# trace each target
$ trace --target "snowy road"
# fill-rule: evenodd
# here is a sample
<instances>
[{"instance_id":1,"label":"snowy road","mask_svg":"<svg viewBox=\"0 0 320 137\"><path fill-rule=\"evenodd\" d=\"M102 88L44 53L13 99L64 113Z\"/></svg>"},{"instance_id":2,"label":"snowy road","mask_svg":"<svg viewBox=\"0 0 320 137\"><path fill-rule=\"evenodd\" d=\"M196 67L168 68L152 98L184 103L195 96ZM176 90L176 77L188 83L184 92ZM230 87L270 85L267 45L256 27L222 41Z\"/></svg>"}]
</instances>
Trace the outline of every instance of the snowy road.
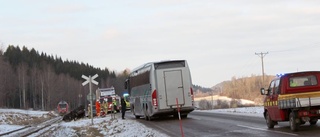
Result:
<instances>
[{"instance_id":1,"label":"snowy road","mask_svg":"<svg viewBox=\"0 0 320 137\"><path fill-rule=\"evenodd\" d=\"M252 116L238 115L218 113L200 112L196 111L189 114L188 119L183 119L183 132L186 137L193 137L197 136L206 137L219 137L223 136L234 137L285 137L304 136L317 137L320 133L320 126L319 122L316 126L310 126L307 124L302 126L300 132L293 132L290 130L288 122L281 123L272 130L268 130L263 117ZM143 119L139 119L138 121L144 124L148 127L150 127L168 135L169 136L181 136L180 128L178 119L173 118L165 118L152 121L146 121Z\"/></svg>"},{"instance_id":2,"label":"snowy road","mask_svg":"<svg viewBox=\"0 0 320 137\"><path fill-rule=\"evenodd\" d=\"M320 133L320 121L314 126L309 126L309 124L302 125L299 132L293 132L290 130L288 122L283 122L274 127L276 129L268 130L262 115L263 111L263 107L249 107L247 108L215 109L216 110L194 110L187 118L182 120L183 129L185 137L246 137L293 137L297 136L310 137L318 137ZM95 125L91 125L91 119L85 118L76 121L64 122L57 124L58 129L48 133L48 136L55 136L59 137L72 136L95 136L118 137L166 137L165 133L169 137L181 137L179 121L175 118L169 117L170 118L157 119L153 121L145 121L143 118L139 119L135 119L133 115L128 111L126 115L126 119L122 121L120 114L115 115L117 119L111 120L110 116L97 118L93 119ZM26 119L32 121L31 122L38 118L40 119L51 118L51 112L41 111L33 111L14 109L0 109L0 133L2 133L23 127L23 125L19 125Z\"/></svg>"}]
</instances>

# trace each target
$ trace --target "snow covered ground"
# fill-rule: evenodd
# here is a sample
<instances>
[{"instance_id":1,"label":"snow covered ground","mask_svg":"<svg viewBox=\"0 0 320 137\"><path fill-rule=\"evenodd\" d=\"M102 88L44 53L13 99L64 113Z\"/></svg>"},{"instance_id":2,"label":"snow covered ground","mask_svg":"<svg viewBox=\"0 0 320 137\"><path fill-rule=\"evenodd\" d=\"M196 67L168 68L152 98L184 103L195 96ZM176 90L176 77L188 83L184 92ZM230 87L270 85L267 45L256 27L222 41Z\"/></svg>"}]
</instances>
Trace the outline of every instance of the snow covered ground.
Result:
<instances>
[{"instance_id":1,"label":"snow covered ground","mask_svg":"<svg viewBox=\"0 0 320 137\"><path fill-rule=\"evenodd\" d=\"M217 105L216 102L217 104L217 100L227 101L229 102L233 99L225 96L216 95L212 95L214 96L199 97L195 97L194 100L196 103L200 101L201 100L213 101L214 104L212 105ZM249 104L257 104L253 101L244 99L239 99L239 101L242 102L240 103L244 105Z\"/></svg>"},{"instance_id":2,"label":"snow covered ground","mask_svg":"<svg viewBox=\"0 0 320 137\"><path fill-rule=\"evenodd\" d=\"M205 110L197 110L195 111L201 112L218 113L225 113L237 115L242 115L258 117L264 117L263 114L264 108L262 107L245 107L241 108L237 108L221 109Z\"/></svg>"},{"instance_id":3,"label":"snow covered ground","mask_svg":"<svg viewBox=\"0 0 320 137\"><path fill-rule=\"evenodd\" d=\"M145 127L144 125L139 123L134 120L127 119L123 120L120 118L113 119L112 120L110 116L99 118L94 118L92 126L91 119L86 118L75 121L67 122L63 122L54 126L58 128L55 130L50 132L48 136L55 136L59 137L70 136L99 136L122 137L166 137L166 135L159 132L150 128ZM20 109L0 109L0 134L9 131L19 128L29 123L31 119L39 118L46 119L50 118L53 114L53 112L43 111L19 110ZM222 113L226 113L238 115L248 115L252 116L263 117L263 107L249 107L247 108L236 108L226 109L204 110L194 110L199 112Z\"/></svg>"}]
</instances>

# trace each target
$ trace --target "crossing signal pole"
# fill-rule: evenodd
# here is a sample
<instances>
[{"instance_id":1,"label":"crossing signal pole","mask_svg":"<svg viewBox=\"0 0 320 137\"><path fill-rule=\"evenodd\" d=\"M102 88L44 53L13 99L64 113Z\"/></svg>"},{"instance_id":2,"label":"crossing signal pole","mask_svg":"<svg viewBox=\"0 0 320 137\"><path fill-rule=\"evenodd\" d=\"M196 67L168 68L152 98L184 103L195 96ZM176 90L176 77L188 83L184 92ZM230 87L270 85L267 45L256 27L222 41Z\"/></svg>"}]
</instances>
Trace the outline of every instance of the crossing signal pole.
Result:
<instances>
[{"instance_id":1,"label":"crossing signal pole","mask_svg":"<svg viewBox=\"0 0 320 137\"><path fill-rule=\"evenodd\" d=\"M95 97L93 93L92 92L92 83L96 85L98 85L98 82L94 80L94 79L98 77L98 74L95 74L95 75L91 77L91 75L88 76L90 77L88 77L84 75L82 75L82 78L86 80L86 81L81 84L84 86L89 83L89 91L90 91L87 97L90 98L87 100L90 100L90 105L91 113L90 111L91 115L90 113L91 119L91 125L93 125L93 106L92 108L94 101L93 103L93 98L95 101Z\"/></svg>"},{"instance_id":2,"label":"crossing signal pole","mask_svg":"<svg viewBox=\"0 0 320 137\"><path fill-rule=\"evenodd\" d=\"M262 66L262 84L264 84L264 75L265 77L264 73L265 75L264 70L264 63L263 59L266 55L267 54L269 53L267 52L264 53L262 52L258 53L255 53L255 55L257 55L261 58Z\"/></svg>"}]
</instances>

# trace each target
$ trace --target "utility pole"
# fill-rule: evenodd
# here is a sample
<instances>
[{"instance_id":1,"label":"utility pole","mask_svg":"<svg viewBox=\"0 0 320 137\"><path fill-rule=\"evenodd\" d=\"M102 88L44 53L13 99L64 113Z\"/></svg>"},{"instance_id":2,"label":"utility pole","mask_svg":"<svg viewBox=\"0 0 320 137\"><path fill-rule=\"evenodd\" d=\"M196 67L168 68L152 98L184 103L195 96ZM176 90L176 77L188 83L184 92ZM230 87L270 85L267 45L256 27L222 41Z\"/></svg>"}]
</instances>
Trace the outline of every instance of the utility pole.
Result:
<instances>
[{"instance_id":1,"label":"utility pole","mask_svg":"<svg viewBox=\"0 0 320 137\"><path fill-rule=\"evenodd\" d=\"M211 102L212 104L211 109L215 108L212 106L214 106L213 101L213 89L211 92ZM208 107L208 109L209 109L209 108Z\"/></svg>"},{"instance_id":2,"label":"utility pole","mask_svg":"<svg viewBox=\"0 0 320 137\"><path fill-rule=\"evenodd\" d=\"M267 52L265 53L261 52L259 53L255 53L255 55L257 55L261 58L262 66L262 76L263 74L262 81L262 86L264 83L264 73L265 75L264 70L264 63L263 59L266 55L267 54L269 53Z\"/></svg>"}]
</instances>

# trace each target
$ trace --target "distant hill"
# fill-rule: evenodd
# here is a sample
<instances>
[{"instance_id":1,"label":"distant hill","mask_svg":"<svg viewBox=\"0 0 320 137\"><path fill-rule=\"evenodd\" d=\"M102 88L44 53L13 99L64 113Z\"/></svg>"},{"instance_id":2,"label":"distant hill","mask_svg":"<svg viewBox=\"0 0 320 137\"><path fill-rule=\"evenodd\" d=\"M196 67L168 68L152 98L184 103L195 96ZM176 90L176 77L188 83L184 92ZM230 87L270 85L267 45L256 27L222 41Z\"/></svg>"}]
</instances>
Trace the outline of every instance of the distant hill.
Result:
<instances>
[{"instance_id":1,"label":"distant hill","mask_svg":"<svg viewBox=\"0 0 320 137\"><path fill-rule=\"evenodd\" d=\"M200 91L205 93L210 92L212 92L212 88L203 87L199 85L193 85L195 91Z\"/></svg>"},{"instance_id":2,"label":"distant hill","mask_svg":"<svg viewBox=\"0 0 320 137\"><path fill-rule=\"evenodd\" d=\"M204 97L212 95L217 95L226 96L230 98L237 99L244 99L251 100L257 103L262 103L263 96L261 95L260 94L260 88L262 87L266 88L269 83L275 76L271 75L265 75L265 79L263 84L262 80L262 76L260 75L253 75L253 74L249 77L242 77L240 78L232 77L232 79L227 81L224 81L216 85L211 88L195 88L195 97ZM200 87L202 86L197 86Z\"/></svg>"}]
</instances>

